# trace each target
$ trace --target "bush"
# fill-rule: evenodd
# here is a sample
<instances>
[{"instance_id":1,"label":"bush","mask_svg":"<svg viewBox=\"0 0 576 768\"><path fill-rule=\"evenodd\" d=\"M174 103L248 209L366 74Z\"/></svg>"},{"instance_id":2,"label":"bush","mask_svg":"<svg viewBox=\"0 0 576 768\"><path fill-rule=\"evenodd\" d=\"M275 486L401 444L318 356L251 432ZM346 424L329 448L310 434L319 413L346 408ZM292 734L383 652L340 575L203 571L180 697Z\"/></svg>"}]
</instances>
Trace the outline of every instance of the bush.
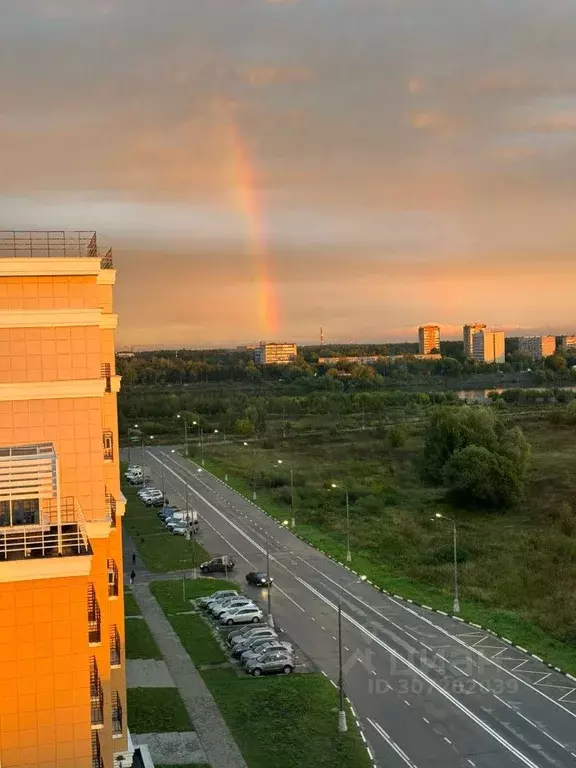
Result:
<instances>
[{"instance_id":1,"label":"bush","mask_svg":"<svg viewBox=\"0 0 576 768\"><path fill-rule=\"evenodd\" d=\"M405 429L400 425L395 425L390 427L387 433L387 438L391 448L397 449L404 446L407 440L407 434Z\"/></svg>"}]
</instances>

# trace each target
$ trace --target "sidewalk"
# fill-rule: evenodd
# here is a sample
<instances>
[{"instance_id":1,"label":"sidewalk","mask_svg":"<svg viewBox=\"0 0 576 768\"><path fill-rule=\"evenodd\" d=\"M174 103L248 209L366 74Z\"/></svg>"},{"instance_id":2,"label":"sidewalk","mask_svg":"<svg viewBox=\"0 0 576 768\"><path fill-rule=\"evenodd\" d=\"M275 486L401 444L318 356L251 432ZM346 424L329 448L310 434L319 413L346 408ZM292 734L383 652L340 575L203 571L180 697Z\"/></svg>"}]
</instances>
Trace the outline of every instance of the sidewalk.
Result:
<instances>
[{"instance_id":1,"label":"sidewalk","mask_svg":"<svg viewBox=\"0 0 576 768\"><path fill-rule=\"evenodd\" d=\"M137 583L132 586L132 592L153 635L184 703L201 744L212 768L248 768L213 698L152 593L147 583Z\"/></svg>"}]
</instances>

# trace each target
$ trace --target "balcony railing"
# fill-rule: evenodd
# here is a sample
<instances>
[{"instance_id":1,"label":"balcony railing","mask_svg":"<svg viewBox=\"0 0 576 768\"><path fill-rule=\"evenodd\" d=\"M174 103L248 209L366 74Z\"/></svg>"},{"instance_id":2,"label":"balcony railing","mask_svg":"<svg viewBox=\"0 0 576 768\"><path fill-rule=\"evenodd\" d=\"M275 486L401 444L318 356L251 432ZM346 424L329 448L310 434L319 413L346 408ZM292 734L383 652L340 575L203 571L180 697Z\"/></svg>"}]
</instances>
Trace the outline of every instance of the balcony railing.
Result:
<instances>
[{"instance_id":1,"label":"balcony railing","mask_svg":"<svg viewBox=\"0 0 576 768\"><path fill-rule=\"evenodd\" d=\"M111 392L111 382L112 368L110 363L102 363L101 366L101 378L104 378L106 382L105 386L105 390L107 393Z\"/></svg>"},{"instance_id":2,"label":"balcony railing","mask_svg":"<svg viewBox=\"0 0 576 768\"><path fill-rule=\"evenodd\" d=\"M96 726L103 725L104 720L103 716L104 712L104 700L102 687L95 657L92 657L90 665L90 687L91 709L91 725Z\"/></svg>"},{"instance_id":3,"label":"balcony railing","mask_svg":"<svg viewBox=\"0 0 576 768\"><path fill-rule=\"evenodd\" d=\"M92 768L103 768L104 766L103 759L101 755L101 751L99 738L97 732L92 732L92 759L91 764Z\"/></svg>"},{"instance_id":4,"label":"balcony railing","mask_svg":"<svg viewBox=\"0 0 576 768\"><path fill-rule=\"evenodd\" d=\"M88 638L90 644L101 643L101 612L93 584L89 584L87 591L88 615Z\"/></svg>"},{"instance_id":5,"label":"balcony railing","mask_svg":"<svg viewBox=\"0 0 576 768\"><path fill-rule=\"evenodd\" d=\"M30 512L33 522L26 524L16 524L11 515L3 515L0 521L0 561L45 557L91 555L91 549L82 508L76 499L72 497L63 498L41 499L37 507L37 513Z\"/></svg>"},{"instance_id":6,"label":"balcony railing","mask_svg":"<svg viewBox=\"0 0 576 768\"><path fill-rule=\"evenodd\" d=\"M111 667L121 667L121 641L117 626L112 624L110 627L110 663Z\"/></svg>"},{"instance_id":7,"label":"balcony railing","mask_svg":"<svg viewBox=\"0 0 576 768\"><path fill-rule=\"evenodd\" d=\"M50 257L54 258L71 257L79 258L86 257L94 258L98 257L98 251L95 231L52 231L30 230L0 230L0 257Z\"/></svg>"},{"instance_id":8,"label":"balcony railing","mask_svg":"<svg viewBox=\"0 0 576 768\"><path fill-rule=\"evenodd\" d=\"M111 527L114 528L116 527L116 500L114 496L106 491L106 513L110 520Z\"/></svg>"},{"instance_id":9,"label":"balcony railing","mask_svg":"<svg viewBox=\"0 0 576 768\"><path fill-rule=\"evenodd\" d=\"M114 443L113 432L109 430L105 430L103 433L103 444L104 460L108 460L112 461L114 457Z\"/></svg>"},{"instance_id":10,"label":"balcony railing","mask_svg":"<svg viewBox=\"0 0 576 768\"><path fill-rule=\"evenodd\" d=\"M107 563L108 575L108 593L109 597L117 597L119 589L119 583L118 570L115 561L112 559L108 559Z\"/></svg>"},{"instance_id":11,"label":"balcony railing","mask_svg":"<svg viewBox=\"0 0 576 768\"><path fill-rule=\"evenodd\" d=\"M123 730L123 714L121 698L118 692L113 692L112 697L112 733L117 736L122 734Z\"/></svg>"}]
</instances>

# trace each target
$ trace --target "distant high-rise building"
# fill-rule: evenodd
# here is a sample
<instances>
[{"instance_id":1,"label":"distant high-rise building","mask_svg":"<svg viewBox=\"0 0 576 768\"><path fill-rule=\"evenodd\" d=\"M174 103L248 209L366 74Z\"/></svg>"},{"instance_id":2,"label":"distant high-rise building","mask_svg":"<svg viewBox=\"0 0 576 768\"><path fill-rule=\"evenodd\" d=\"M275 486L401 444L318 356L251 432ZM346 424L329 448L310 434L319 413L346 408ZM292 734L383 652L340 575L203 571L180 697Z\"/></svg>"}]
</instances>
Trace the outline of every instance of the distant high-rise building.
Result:
<instances>
[{"instance_id":1,"label":"distant high-rise building","mask_svg":"<svg viewBox=\"0 0 576 768\"><path fill-rule=\"evenodd\" d=\"M519 351L531 355L532 359L536 360L553 355L556 351L556 336L545 335L543 336L532 336L519 338Z\"/></svg>"},{"instance_id":2,"label":"distant high-rise building","mask_svg":"<svg viewBox=\"0 0 576 768\"><path fill-rule=\"evenodd\" d=\"M472 323L464 325L463 331L464 347L465 356L469 358L474 358L473 339L474 335L479 332L486 329L486 325L482 323Z\"/></svg>"},{"instance_id":3,"label":"distant high-rise building","mask_svg":"<svg viewBox=\"0 0 576 768\"><path fill-rule=\"evenodd\" d=\"M298 352L296 343L286 342L269 342L261 341L255 352L255 362L259 364L266 365L272 364L279 365L284 365L294 361Z\"/></svg>"},{"instance_id":4,"label":"distant high-rise building","mask_svg":"<svg viewBox=\"0 0 576 768\"><path fill-rule=\"evenodd\" d=\"M473 353L472 357L479 362L490 363L503 363L505 360L505 337L503 331L495 331L481 330L473 334Z\"/></svg>"},{"instance_id":5,"label":"distant high-rise building","mask_svg":"<svg viewBox=\"0 0 576 768\"><path fill-rule=\"evenodd\" d=\"M419 328L419 351L421 355L428 355L435 351L440 353L440 327L437 325L424 325Z\"/></svg>"},{"instance_id":6,"label":"distant high-rise building","mask_svg":"<svg viewBox=\"0 0 576 768\"><path fill-rule=\"evenodd\" d=\"M561 336L561 347L566 350L570 349L573 351L576 346L576 335L571 335L567 336Z\"/></svg>"}]
</instances>

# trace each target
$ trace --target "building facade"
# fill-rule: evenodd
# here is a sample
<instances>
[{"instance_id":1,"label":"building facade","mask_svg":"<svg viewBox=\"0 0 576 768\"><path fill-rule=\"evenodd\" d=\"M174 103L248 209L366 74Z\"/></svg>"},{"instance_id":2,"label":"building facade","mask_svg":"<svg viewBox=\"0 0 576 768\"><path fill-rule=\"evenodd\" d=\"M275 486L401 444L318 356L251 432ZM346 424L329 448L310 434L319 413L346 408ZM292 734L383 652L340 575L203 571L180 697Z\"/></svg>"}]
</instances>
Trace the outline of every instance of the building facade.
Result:
<instances>
[{"instance_id":1,"label":"building facade","mask_svg":"<svg viewBox=\"0 0 576 768\"><path fill-rule=\"evenodd\" d=\"M473 336L473 358L479 362L490 363L501 363L505 362L505 336L503 331L494 331L483 330L476 332Z\"/></svg>"},{"instance_id":2,"label":"building facade","mask_svg":"<svg viewBox=\"0 0 576 768\"><path fill-rule=\"evenodd\" d=\"M540 336L520 337L518 347L519 351L530 355L534 361L555 354L556 350L556 337L549 335Z\"/></svg>"},{"instance_id":3,"label":"building facade","mask_svg":"<svg viewBox=\"0 0 576 768\"><path fill-rule=\"evenodd\" d=\"M420 355L428 355L434 352L439 353L440 351L440 327L437 325L426 325L419 328L419 351Z\"/></svg>"},{"instance_id":4,"label":"building facade","mask_svg":"<svg viewBox=\"0 0 576 768\"><path fill-rule=\"evenodd\" d=\"M266 365L270 364L283 365L293 362L297 355L298 351L296 343L286 342L266 342L262 341L255 350L254 356L256 364Z\"/></svg>"},{"instance_id":5,"label":"building facade","mask_svg":"<svg viewBox=\"0 0 576 768\"><path fill-rule=\"evenodd\" d=\"M0 231L0 762L2 768L109 768L133 764L126 722L122 541L121 525L125 502L120 490L116 398L121 383L115 373L114 339L117 317L113 310L112 295L116 276L110 251L102 258L98 252L95 233L33 232L28 233Z\"/></svg>"},{"instance_id":6,"label":"building facade","mask_svg":"<svg viewBox=\"0 0 576 768\"><path fill-rule=\"evenodd\" d=\"M482 323L473 323L464 325L463 330L464 352L467 358L474 358L473 338L475 334L486 329L486 325Z\"/></svg>"},{"instance_id":7,"label":"building facade","mask_svg":"<svg viewBox=\"0 0 576 768\"><path fill-rule=\"evenodd\" d=\"M569 350L573 351L576 346L576 335L572 335L568 336L561 336L561 347L565 350Z\"/></svg>"}]
</instances>

